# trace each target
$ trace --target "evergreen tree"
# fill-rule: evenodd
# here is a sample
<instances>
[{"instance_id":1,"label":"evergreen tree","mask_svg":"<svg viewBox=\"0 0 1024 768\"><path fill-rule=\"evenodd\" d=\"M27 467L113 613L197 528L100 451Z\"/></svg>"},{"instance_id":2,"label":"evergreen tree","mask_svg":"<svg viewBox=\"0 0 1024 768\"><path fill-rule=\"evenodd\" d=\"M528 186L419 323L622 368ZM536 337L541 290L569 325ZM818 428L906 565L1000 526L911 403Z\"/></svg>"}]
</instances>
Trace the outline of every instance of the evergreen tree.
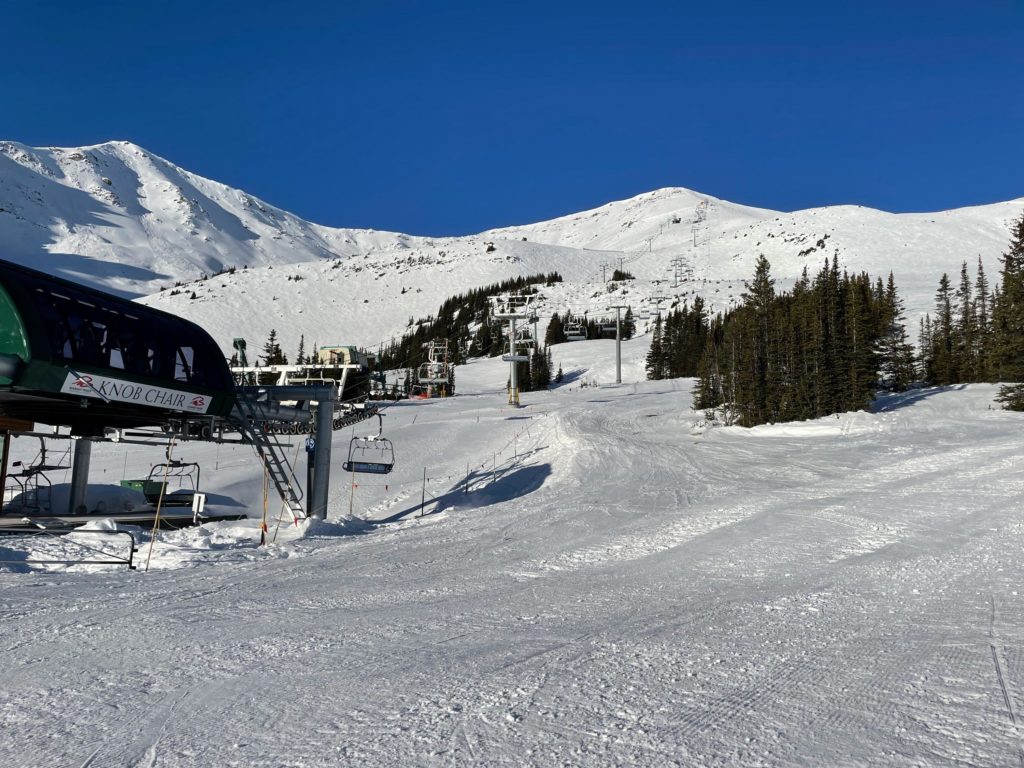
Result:
<instances>
[{"instance_id":1,"label":"evergreen tree","mask_svg":"<svg viewBox=\"0 0 1024 768\"><path fill-rule=\"evenodd\" d=\"M979 255L974 290L978 339L976 373L978 381L991 381L992 334L990 304L992 299L981 259Z\"/></svg>"},{"instance_id":2,"label":"evergreen tree","mask_svg":"<svg viewBox=\"0 0 1024 768\"><path fill-rule=\"evenodd\" d=\"M276 329L271 329L267 341L264 345L263 351L264 365L274 365L287 364L287 359L278 343Z\"/></svg>"},{"instance_id":3,"label":"evergreen tree","mask_svg":"<svg viewBox=\"0 0 1024 768\"><path fill-rule=\"evenodd\" d=\"M1024 215L1011 226L1011 243L1002 258L1002 283L997 297L993 314L993 353L994 371L999 381L1006 382L1000 390L998 398L1010 410L1024 410Z\"/></svg>"},{"instance_id":4,"label":"evergreen tree","mask_svg":"<svg viewBox=\"0 0 1024 768\"><path fill-rule=\"evenodd\" d=\"M534 390L533 380L531 374L531 363L528 361L519 361L513 364L516 366L517 386L520 392L528 392ZM510 379L506 387L511 387Z\"/></svg>"},{"instance_id":5,"label":"evergreen tree","mask_svg":"<svg viewBox=\"0 0 1024 768\"><path fill-rule=\"evenodd\" d=\"M932 326L932 344L931 357L934 374L933 383L945 385L958 381L958 374L954 349L954 332L951 285L948 274L944 273L941 278L935 301L936 316Z\"/></svg>"},{"instance_id":6,"label":"evergreen tree","mask_svg":"<svg viewBox=\"0 0 1024 768\"><path fill-rule=\"evenodd\" d=\"M966 260L961 269L960 282L955 295L956 305L954 344L954 361L961 381L976 381L978 372L978 323L972 285L968 272Z\"/></svg>"},{"instance_id":7,"label":"evergreen tree","mask_svg":"<svg viewBox=\"0 0 1024 768\"><path fill-rule=\"evenodd\" d=\"M550 361L551 363L550 352L542 348L537 348L530 356L530 372L531 390L537 390L546 389L551 382Z\"/></svg>"},{"instance_id":8,"label":"evergreen tree","mask_svg":"<svg viewBox=\"0 0 1024 768\"><path fill-rule=\"evenodd\" d=\"M918 341L919 359L919 370L924 381L931 382L934 380L934 369L932 356L933 348L933 336L930 315L926 314L921 319L919 325Z\"/></svg>"},{"instance_id":9,"label":"evergreen tree","mask_svg":"<svg viewBox=\"0 0 1024 768\"><path fill-rule=\"evenodd\" d=\"M885 319L879 344L880 379L882 385L892 391L899 392L905 391L915 378L914 361L914 350L908 340L904 324L904 305L897 292L893 273L890 271L883 298L884 315Z\"/></svg>"},{"instance_id":10,"label":"evergreen tree","mask_svg":"<svg viewBox=\"0 0 1024 768\"><path fill-rule=\"evenodd\" d=\"M746 404L744 420L750 424L763 423L772 419L769 398L770 391L775 383L772 362L773 345L771 313L774 296L774 281L770 276L770 264L762 254L757 260L753 281L745 283L746 291L741 295L746 312L737 313L742 331L747 337L747 343L744 347L745 355L741 368L744 387Z\"/></svg>"},{"instance_id":11,"label":"evergreen tree","mask_svg":"<svg viewBox=\"0 0 1024 768\"><path fill-rule=\"evenodd\" d=\"M653 380L658 380L665 377L665 373L663 369L662 346L661 340L662 332L662 324L660 315L658 315L655 320L650 348L646 360L646 367L647 378Z\"/></svg>"},{"instance_id":12,"label":"evergreen tree","mask_svg":"<svg viewBox=\"0 0 1024 768\"><path fill-rule=\"evenodd\" d=\"M768 261L759 258L753 281L747 283L742 305L710 321L703 318L703 308L682 308L670 314L660 329L658 339L663 349L668 346L671 375L675 376L686 357L677 350L687 347L699 320L702 327L702 354L697 365L694 405L730 422L748 426L769 421L811 418L866 406L870 401L883 360L880 351L889 348L893 377L901 387L912 375L912 356L901 321L902 306L892 279L888 288L864 274L853 276L839 272L837 259L825 263L812 282L806 269L790 293L775 294ZM654 370L657 354L648 356L648 370Z\"/></svg>"},{"instance_id":13,"label":"evergreen tree","mask_svg":"<svg viewBox=\"0 0 1024 768\"><path fill-rule=\"evenodd\" d=\"M622 340L628 340L634 337L636 329L635 319L630 306L628 305L621 324L620 331Z\"/></svg>"},{"instance_id":14,"label":"evergreen tree","mask_svg":"<svg viewBox=\"0 0 1024 768\"><path fill-rule=\"evenodd\" d=\"M879 336L879 313L875 306L875 294L872 290L870 279L866 273L847 280L846 335L848 339L847 349L848 361L847 382L843 410L865 409L869 407L878 370L878 360L876 354L876 343Z\"/></svg>"},{"instance_id":15,"label":"evergreen tree","mask_svg":"<svg viewBox=\"0 0 1024 768\"><path fill-rule=\"evenodd\" d=\"M556 311L552 316L547 327L544 340L545 347L554 344L564 343L566 340L562 319Z\"/></svg>"},{"instance_id":16,"label":"evergreen tree","mask_svg":"<svg viewBox=\"0 0 1024 768\"><path fill-rule=\"evenodd\" d=\"M300 340L296 357L296 365L302 365L307 362L305 357L304 346L304 334L300 336Z\"/></svg>"},{"instance_id":17,"label":"evergreen tree","mask_svg":"<svg viewBox=\"0 0 1024 768\"><path fill-rule=\"evenodd\" d=\"M694 408L702 410L711 411L723 404L724 400L721 371L719 364L719 352L721 348L721 336L723 320L720 314L714 321L705 341L705 349L699 362L697 383L694 392Z\"/></svg>"}]
</instances>

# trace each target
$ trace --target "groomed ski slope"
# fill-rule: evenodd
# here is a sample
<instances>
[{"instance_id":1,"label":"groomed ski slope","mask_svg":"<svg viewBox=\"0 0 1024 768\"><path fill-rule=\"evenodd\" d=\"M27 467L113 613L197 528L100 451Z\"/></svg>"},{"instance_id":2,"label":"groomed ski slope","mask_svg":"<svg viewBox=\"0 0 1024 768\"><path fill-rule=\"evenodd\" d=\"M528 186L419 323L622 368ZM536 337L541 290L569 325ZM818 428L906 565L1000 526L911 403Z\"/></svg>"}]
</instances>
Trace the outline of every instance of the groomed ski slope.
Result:
<instances>
[{"instance_id":1,"label":"groomed ski slope","mask_svg":"<svg viewBox=\"0 0 1024 768\"><path fill-rule=\"evenodd\" d=\"M84 766L817 765L1017 765L1024 757L1024 634L1021 415L995 410L991 385L923 391L881 399L875 411L757 429L704 428L702 414L690 411L690 381L639 382L643 343L625 346L624 385L614 386L614 345L592 341L554 348L572 382L545 394L525 393L520 411L503 407L506 366L487 360L458 369L456 399L396 404L384 419L401 464L387 480L361 478L351 500L357 516L388 522L282 526L275 545L258 550L256 523L224 523L158 537L149 573L81 567L46 573L24 567L0 572L4 681L0 691L0 766ZM261 511L260 477L247 453L187 445L179 453L203 460L206 490ZM93 471L118 479L152 458L109 445L94 453ZM346 517L350 501L348 477L339 472L348 433L336 438L331 520ZM426 515L419 515L423 468L427 468Z\"/></svg>"}]
</instances>

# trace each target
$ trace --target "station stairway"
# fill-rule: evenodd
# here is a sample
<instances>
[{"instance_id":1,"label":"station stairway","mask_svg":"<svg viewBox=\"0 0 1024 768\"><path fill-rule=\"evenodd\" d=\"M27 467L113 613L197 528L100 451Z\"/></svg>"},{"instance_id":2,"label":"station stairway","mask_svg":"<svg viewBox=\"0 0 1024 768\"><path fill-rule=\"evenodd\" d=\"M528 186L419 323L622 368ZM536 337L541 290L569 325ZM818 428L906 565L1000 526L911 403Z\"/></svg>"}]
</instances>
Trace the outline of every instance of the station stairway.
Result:
<instances>
[{"instance_id":1,"label":"station stairway","mask_svg":"<svg viewBox=\"0 0 1024 768\"><path fill-rule=\"evenodd\" d=\"M276 435L265 428L269 418L262 405L253 395L240 388L237 391L237 400L234 420L241 433L255 448L283 502L296 520L307 517L303 503L301 487Z\"/></svg>"}]
</instances>

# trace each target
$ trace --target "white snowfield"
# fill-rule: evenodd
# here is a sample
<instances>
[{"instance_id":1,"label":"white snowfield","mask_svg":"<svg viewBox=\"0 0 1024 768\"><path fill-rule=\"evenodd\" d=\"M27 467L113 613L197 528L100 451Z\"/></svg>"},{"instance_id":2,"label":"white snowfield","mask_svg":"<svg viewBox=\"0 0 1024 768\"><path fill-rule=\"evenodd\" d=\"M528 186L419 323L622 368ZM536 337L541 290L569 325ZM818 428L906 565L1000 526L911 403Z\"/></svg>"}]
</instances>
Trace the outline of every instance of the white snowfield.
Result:
<instances>
[{"instance_id":1,"label":"white snowfield","mask_svg":"<svg viewBox=\"0 0 1024 768\"><path fill-rule=\"evenodd\" d=\"M505 365L479 360L457 370L458 397L394 405L384 419L400 463L390 477L349 476L339 471L349 432L336 435L329 523L282 525L274 544L259 549L256 519L158 535L148 573L107 567L9 565L1 572L0 766L548 766L1017 765L1022 759L1024 608L1022 416L993 408L993 385L924 390L880 399L874 412L751 429L708 427L690 407L692 381L638 382L645 343L624 345L624 385L615 386L613 344L591 341L554 348L568 381L550 392L524 394L522 409L504 407ZM204 485L216 504L236 503L261 515L260 473L248 450L184 444L175 455L202 462ZM161 452L115 445L95 449L93 479L144 473Z\"/></svg>"},{"instance_id":2,"label":"white snowfield","mask_svg":"<svg viewBox=\"0 0 1024 768\"><path fill-rule=\"evenodd\" d=\"M651 311L656 296L666 297L663 306L701 296L715 312L736 305L761 253L769 259L780 289L789 288L806 266L812 275L835 256L843 269L885 279L891 270L906 305L909 332L915 337L919 318L932 309L939 278L946 271L957 287L962 262L968 262L972 281L980 257L992 287L998 283L999 256L1008 246L1010 224L1024 213L1024 199L933 213L894 214L857 206L832 206L785 213L741 205L679 187L661 189L557 219L461 237L429 237L313 224L244 192L191 173L137 145L121 141L80 148L37 148L0 140L0 257L62 276L121 292L204 325L229 355L234 337L246 337L256 352L273 328L285 353L293 360L303 335L306 345L355 344L376 348L405 331L409 318L425 318L453 295L518 276L558 271L566 282L544 290L538 309L545 320L555 311L609 318L608 305L627 304L639 315ZM636 279L610 287L605 281L619 265Z\"/></svg>"}]
</instances>

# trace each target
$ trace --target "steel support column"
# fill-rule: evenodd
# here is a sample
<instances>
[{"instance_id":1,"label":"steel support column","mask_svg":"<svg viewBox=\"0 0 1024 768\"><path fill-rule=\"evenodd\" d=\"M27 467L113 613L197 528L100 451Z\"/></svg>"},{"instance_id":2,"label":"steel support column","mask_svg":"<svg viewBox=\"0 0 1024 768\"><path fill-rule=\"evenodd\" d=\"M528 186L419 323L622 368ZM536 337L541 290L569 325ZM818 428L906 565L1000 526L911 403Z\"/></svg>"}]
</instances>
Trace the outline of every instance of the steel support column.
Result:
<instances>
[{"instance_id":1,"label":"steel support column","mask_svg":"<svg viewBox=\"0 0 1024 768\"><path fill-rule=\"evenodd\" d=\"M317 410L315 436L316 442L313 458L313 485L310 491L309 512L311 517L326 520L329 489L333 431L332 427L334 404L334 396L329 399L319 401Z\"/></svg>"},{"instance_id":2,"label":"steel support column","mask_svg":"<svg viewBox=\"0 0 1024 768\"><path fill-rule=\"evenodd\" d=\"M91 459L92 439L82 437L75 440L71 487L67 514L72 515L87 512L86 495Z\"/></svg>"}]
</instances>

